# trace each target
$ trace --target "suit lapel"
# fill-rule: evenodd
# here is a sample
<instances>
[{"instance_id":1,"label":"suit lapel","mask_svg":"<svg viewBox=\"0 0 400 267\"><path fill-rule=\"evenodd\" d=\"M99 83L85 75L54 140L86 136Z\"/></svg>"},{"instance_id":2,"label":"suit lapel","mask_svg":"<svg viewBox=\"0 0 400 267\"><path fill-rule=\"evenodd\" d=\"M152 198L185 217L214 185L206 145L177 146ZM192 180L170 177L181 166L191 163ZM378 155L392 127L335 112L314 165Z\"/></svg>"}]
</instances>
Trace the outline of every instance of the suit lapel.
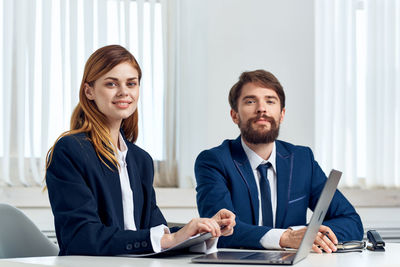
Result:
<instances>
[{"instance_id":1,"label":"suit lapel","mask_svg":"<svg viewBox=\"0 0 400 267\"><path fill-rule=\"evenodd\" d=\"M287 213L291 182L292 177L293 163L293 153L289 153L282 145L279 141L276 141L276 153L277 175L277 201L276 218L275 227L280 228L284 227L283 225Z\"/></svg>"},{"instance_id":2,"label":"suit lapel","mask_svg":"<svg viewBox=\"0 0 400 267\"><path fill-rule=\"evenodd\" d=\"M259 209L258 192L255 180L253 171L251 168L249 161L245 152L243 149L241 142L241 137L239 136L236 140L232 141L232 157L235 164L239 172L241 177L244 181L247 187L251 201L253 212L253 223L258 225L259 215Z\"/></svg>"},{"instance_id":3,"label":"suit lapel","mask_svg":"<svg viewBox=\"0 0 400 267\"><path fill-rule=\"evenodd\" d=\"M130 181L130 185L132 190L134 203L134 216L136 228L139 229L141 228L141 213L143 209L143 204L144 206L143 199L144 199L143 194L141 183L141 178L136 163L135 159L134 161L135 156L133 152L129 147L127 141L125 140L127 144L128 148L127 159L126 157L127 167L128 173Z\"/></svg>"},{"instance_id":4,"label":"suit lapel","mask_svg":"<svg viewBox=\"0 0 400 267\"><path fill-rule=\"evenodd\" d=\"M111 194L110 195L114 204L116 214L118 219L118 223L121 229L124 229L124 221L123 214L122 197L120 179L118 170L115 167L111 162L104 158L103 157L104 162L110 167L113 169L109 169L105 164L101 162L100 164L102 168L104 175L104 182L109 186L107 186L110 190Z\"/></svg>"}]
</instances>

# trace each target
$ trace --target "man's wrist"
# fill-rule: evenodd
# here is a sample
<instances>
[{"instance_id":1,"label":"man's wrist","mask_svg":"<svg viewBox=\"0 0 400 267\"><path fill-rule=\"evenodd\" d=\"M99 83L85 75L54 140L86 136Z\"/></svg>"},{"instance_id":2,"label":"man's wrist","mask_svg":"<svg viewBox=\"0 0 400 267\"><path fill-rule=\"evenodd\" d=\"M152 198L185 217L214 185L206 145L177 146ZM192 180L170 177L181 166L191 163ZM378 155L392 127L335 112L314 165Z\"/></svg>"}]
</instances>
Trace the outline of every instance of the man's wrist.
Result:
<instances>
[{"instance_id":1,"label":"man's wrist","mask_svg":"<svg viewBox=\"0 0 400 267\"><path fill-rule=\"evenodd\" d=\"M279 244L282 248L287 247L288 247L288 246L290 242L290 236L293 231L293 229L289 228L282 234Z\"/></svg>"}]
</instances>

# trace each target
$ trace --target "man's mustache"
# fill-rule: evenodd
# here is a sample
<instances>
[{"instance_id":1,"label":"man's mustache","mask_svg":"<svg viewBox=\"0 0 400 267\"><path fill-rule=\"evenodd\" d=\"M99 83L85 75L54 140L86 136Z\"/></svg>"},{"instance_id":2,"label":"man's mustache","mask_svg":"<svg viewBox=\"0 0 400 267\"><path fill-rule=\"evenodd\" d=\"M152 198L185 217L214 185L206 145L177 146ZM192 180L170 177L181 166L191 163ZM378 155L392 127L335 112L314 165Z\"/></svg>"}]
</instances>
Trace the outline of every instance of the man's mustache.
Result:
<instances>
[{"instance_id":1,"label":"man's mustache","mask_svg":"<svg viewBox=\"0 0 400 267\"><path fill-rule=\"evenodd\" d=\"M261 118L266 120L272 124L275 122L274 118L266 115L264 114L260 114L262 115L258 115L254 118L249 120L251 120L251 122L252 122L256 121L260 119L261 119Z\"/></svg>"}]
</instances>

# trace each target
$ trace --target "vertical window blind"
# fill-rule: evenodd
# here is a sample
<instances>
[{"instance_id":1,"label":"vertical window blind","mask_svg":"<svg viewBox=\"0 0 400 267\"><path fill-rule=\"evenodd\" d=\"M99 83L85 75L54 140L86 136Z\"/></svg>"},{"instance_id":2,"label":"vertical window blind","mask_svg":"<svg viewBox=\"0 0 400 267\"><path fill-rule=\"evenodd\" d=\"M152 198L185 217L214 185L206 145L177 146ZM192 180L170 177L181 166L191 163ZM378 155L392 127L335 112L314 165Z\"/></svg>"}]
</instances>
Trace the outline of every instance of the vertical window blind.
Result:
<instances>
[{"instance_id":1,"label":"vertical window blind","mask_svg":"<svg viewBox=\"0 0 400 267\"><path fill-rule=\"evenodd\" d=\"M315 100L315 121L316 155L325 171L331 168L337 168L343 171L342 185L352 187L400 187L400 104L400 0L322 0L315 2L316 61L315 70L316 83Z\"/></svg>"},{"instance_id":2,"label":"vertical window blind","mask_svg":"<svg viewBox=\"0 0 400 267\"><path fill-rule=\"evenodd\" d=\"M145 0L0 0L0 79L2 83L0 93L0 164L1 168L0 183L12 186L34 186L41 185L43 180L46 153L60 134L69 129L69 122L72 111L78 102L78 93L85 61L96 49L109 44L119 44L127 48L138 60L143 72L139 104L139 134L137 144L149 152L155 161L156 176L159 184L175 185L176 181L172 178L163 182L162 178L167 176L165 169L169 161L166 162L170 148L166 148L165 131L169 129L165 123L165 102L169 94L165 94L167 78L165 74L166 30L163 22L166 16L165 1Z\"/></svg>"}]
</instances>

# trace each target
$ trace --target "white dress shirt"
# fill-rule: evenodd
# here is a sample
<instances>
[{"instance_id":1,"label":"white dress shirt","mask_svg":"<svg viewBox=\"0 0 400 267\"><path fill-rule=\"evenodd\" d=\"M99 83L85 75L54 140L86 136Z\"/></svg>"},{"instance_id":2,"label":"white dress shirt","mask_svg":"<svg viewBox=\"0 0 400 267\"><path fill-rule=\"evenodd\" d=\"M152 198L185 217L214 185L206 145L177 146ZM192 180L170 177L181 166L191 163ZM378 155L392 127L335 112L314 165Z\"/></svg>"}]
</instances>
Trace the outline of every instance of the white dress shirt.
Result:
<instances>
[{"instance_id":1,"label":"white dress shirt","mask_svg":"<svg viewBox=\"0 0 400 267\"><path fill-rule=\"evenodd\" d=\"M131 188L130 183L129 177L127 169L126 157L128 149L120 133L119 138L120 149L117 148L117 159L119 164L118 168L120 180L121 189L122 197L123 215L124 221L124 229L127 230L133 230L133 231L137 230L135 223L134 216L134 212L133 193Z\"/></svg>"},{"instance_id":2,"label":"white dress shirt","mask_svg":"<svg viewBox=\"0 0 400 267\"><path fill-rule=\"evenodd\" d=\"M262 227L262 216L260 192L260 188L259 184L260 180L260 175L257 168L260 164L265 164L270 161L271 166L267 172L267 177L270 184L271 198L271 202L273 218L273 226L275 227L276 218L277 196L277 180L276 157L276 145L274 141L273 148L270 157L266 160L265 160L247 146L242 137L241 143L250 163L251 168L252 168L255 180L257 186L259 206L259 218L258 225ZM269 249L277 249L281 248L279 244L281 236L288 229L282 229L274 228L269 231L260 239L260 243L264 248ZM293 229L299 229L305 226L293 226L289 227Z\"/></svg>"}]
</instances>

